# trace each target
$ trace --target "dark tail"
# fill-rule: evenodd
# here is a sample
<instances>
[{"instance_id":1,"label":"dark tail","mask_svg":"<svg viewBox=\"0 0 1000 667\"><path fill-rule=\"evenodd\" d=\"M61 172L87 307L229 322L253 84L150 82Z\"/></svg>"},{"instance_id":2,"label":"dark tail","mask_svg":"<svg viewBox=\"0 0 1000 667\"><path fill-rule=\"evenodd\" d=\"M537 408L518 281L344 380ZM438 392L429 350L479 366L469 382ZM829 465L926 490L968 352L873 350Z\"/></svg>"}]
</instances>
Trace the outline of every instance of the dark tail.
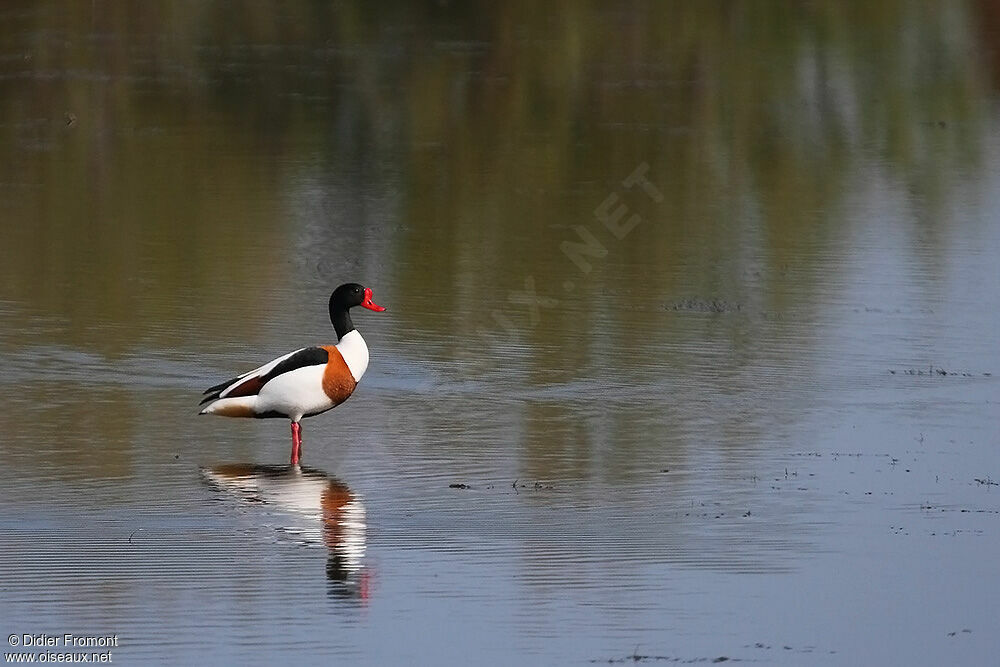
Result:
<instances>
[{"instance_id":1,"label":"dark tail","mask_svg":"<svg viewBox=\"0 0 1000 667\"><path fill-rule=\"evenodd\" d=\"M204 398L200 401L199 405L203 405L218 399L221 392L226 388L239 380L239 376L238 376L211 387L203 392Z\"/></svg>"}]
</instances>

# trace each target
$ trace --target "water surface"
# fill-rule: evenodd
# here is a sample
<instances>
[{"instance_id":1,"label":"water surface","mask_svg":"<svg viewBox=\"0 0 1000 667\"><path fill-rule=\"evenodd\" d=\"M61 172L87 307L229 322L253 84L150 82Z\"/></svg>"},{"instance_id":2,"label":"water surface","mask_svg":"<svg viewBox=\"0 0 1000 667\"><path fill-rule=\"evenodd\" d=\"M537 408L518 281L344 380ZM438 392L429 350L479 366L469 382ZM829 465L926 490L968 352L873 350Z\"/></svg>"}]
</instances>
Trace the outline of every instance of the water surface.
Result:
<instances>
[{"instance_id":1,"label":"water surface","mask_svg":"<svg viewBox=\"0 0 1000 667\"><path fill-rule=\"evenodd\" d=\"M997 14L989 3L821 3L412 5L183 3L137 9L110 3L12 3L0 17L0 479L0 628L16 634L118 634L115 663L138 663L557 664L733 660L783 664L989 664L998 651L1000 330L1000 123L997 116ZM302 345L333 342L325 302L336 284L361 281L389 311L354 317L372 350L371 364L353 399L304 425L305 467L285 467L291 440L285 422L197 418L202 389Z\"/></svg>"}]
</instances>

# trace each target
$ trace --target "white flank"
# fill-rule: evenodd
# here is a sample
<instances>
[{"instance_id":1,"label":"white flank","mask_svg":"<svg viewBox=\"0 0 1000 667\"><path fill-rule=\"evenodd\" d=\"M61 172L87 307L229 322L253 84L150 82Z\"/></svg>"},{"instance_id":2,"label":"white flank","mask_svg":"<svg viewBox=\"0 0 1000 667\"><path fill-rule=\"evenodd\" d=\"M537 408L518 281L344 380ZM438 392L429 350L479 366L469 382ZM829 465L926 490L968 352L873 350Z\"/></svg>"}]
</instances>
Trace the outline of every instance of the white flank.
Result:
<instances>
[{"instance_id":1,"label":"white flank","mask_svg":"<svg viewBox=\"0 0 1000 667\"><path fill-rule=\"evenodd\" d=\"M237 380L220 392L220 398L225 398L229 392L236 388L246 380L252 376L260 376L264 375L272 369L278 364L288 358L306 348L299 349L279 357L256 369L247 372L238 376Z\"/></svg>"},{"instance_id":2,"label":"white flank","mask_svg":"<svg viewBox=\"0 0 1000 667\"><path fill-rule=\"evenodd\" d=\"M322 380L326 364L302 367L277 376L265 384L257 397L256 409L260 413L274 411L288 415L292 421L299 421L304 415L317 413L333 408L333 403L323 390Z\"/></svg>"},{"instance_id":3,"label":"white flank","mask_svg":"<svg viewBox=\"0 0 1000 667\"><path fill-rule=\"evenodd\" d=\"M360 333L355 329L344 335L336 345L356 382L360 381L367 368L369 359L369 354L367 346Z\"/></svg>"}]
</instances>

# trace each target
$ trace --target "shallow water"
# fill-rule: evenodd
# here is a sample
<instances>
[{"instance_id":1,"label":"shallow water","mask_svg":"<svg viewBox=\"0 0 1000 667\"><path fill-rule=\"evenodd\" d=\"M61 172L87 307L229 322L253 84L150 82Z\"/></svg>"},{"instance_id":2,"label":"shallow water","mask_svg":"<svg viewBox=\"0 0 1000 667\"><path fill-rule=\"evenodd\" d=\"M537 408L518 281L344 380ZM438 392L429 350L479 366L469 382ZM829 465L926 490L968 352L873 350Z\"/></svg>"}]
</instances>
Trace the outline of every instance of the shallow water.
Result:
<instances>
[{"instance_id":1,"label":"shallow water","mask_svg":"<svg viewBox=\"0 0 1000 667\"><path fill-rule=\"evenodd\" d=\"M995 12L988 3L788 4L449 7L204 3L134 11L112 3L9 3L0 17L0 487L0 629L20 634L118 635L114 663L269 663L570 664L719 660L789 664L988 664L999 651L1000 351L1000 134ZM329 414L304 422L304 468L289 469L287 423L195 417L202 389L302 345L332 342L325 303L333 286L361 281L389 311L355 315L373 356L355 397Z\"/></svg>"}]
</instances>

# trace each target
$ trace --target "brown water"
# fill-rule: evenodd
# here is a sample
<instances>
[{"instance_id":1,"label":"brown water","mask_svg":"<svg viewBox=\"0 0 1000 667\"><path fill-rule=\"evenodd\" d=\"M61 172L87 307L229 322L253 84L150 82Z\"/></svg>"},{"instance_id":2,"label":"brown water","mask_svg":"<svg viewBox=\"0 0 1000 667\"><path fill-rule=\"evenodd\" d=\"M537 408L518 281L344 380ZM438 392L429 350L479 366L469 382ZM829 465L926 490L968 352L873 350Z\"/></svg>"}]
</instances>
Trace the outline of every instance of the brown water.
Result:
<instances>
[{"instance_id":1,"label":"brown water","mask_svg":"<svg viewBox=\"0 0 1000 667\"><path fill-rule=\"evenodd\" d=\"M783 664L990 664L1000 649L1000 411L1000 117L1000 16L991 3L447 3L132 4L8 1L0 12L0 630L20 634L118 635L114 663L568 664L734 660ZM340 282L362 281L389 310L355 316L373 357L354 399L305 425L305 468L287 469L288 424L195 417L202 389L302 345L332 342L325 299Z\"/></svg>"}]
</instances>

